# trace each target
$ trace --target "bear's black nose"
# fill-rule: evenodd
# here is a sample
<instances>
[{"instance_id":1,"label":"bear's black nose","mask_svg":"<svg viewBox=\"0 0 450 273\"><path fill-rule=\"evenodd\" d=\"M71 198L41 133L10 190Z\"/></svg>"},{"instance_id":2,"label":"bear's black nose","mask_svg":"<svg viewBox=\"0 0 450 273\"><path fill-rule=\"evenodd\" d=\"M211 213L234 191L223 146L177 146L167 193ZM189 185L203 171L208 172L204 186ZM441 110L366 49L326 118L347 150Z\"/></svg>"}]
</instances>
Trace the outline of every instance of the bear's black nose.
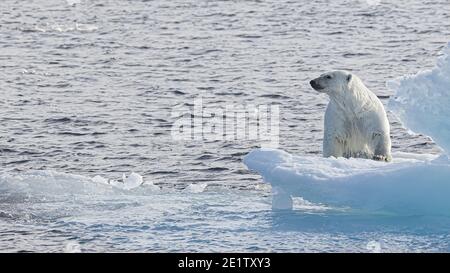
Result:
<instances>
[{"instance_id":1,"label":"bear's black nose","mask_svg":"<svg viewBox=\"0 0 450 273\"><path fill-rule=\"evenodd\" d=\"M310 85L313 87L311 88L318 89L319 86L318 85L315 80L311 80L310 83Z\"/></svg>"},{"instance_id":2,"label":"bear's black nose","mask_svg":"<svg viewBox=\"0 0 450 273\"><path fill-rule=\"evenodd\" d=\"M314 90L315 89L317 91L322 91L323 87L318 83L317 82L316 80L312 80L311 79L310 84Z\"/></svg>"}]
</instances>

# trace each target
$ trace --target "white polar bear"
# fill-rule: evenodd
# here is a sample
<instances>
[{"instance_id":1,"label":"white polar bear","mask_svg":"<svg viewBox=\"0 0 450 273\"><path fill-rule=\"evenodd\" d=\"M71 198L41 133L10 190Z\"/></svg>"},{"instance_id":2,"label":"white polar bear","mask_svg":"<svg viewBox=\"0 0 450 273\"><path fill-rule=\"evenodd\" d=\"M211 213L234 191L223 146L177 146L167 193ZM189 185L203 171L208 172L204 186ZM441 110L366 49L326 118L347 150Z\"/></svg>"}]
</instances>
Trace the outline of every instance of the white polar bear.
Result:
<instances>
[{"instance_id":1,"label":"white polar bear","mask_svg":"<svg viewBox=\"0 0 450 273\"><path fill-rule=\"evenodd\" d=\"M391 161L391 151L390 128L385 110L381 102L376 95L369 90L357 76L345 71L336 71L324 74L310 82L311 86L318 92L325 93L331 98L326 111L323 146L323 157L329 157L331 156L348 158L353 157L365 158L384 161Z\"/></svg>"}]
</instances>

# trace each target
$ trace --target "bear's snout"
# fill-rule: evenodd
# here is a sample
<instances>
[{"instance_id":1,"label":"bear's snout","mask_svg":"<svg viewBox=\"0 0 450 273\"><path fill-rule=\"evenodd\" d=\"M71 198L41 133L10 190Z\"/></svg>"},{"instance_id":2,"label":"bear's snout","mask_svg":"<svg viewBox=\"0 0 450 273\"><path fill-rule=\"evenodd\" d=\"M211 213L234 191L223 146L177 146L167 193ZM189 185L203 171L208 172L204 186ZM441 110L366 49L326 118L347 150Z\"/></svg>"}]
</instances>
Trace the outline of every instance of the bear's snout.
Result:
<instances>
[{"instance_id":1,"label":"bear's snout","mask_svg":"<svg viewBox=\"0 0 450 273\"><path fill-rule=\"evenodd\" d=\"M318 91L324 88L318 84L316 80L312 80L311 79L310 84L312 87L314 89Z\"/></svg>"}]
</instances>

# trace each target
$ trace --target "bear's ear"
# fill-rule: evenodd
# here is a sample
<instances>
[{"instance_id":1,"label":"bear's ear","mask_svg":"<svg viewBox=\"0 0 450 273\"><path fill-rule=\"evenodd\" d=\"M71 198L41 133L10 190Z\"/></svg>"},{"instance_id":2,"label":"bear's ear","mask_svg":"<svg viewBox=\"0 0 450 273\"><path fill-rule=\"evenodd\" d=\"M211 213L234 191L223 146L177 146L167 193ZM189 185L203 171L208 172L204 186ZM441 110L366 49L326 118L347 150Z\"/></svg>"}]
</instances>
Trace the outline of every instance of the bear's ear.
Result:
<instances>
[{"instance_id":1,"label":"bear's ear","mask_svg":"<svg viewBox=\"0 0 450 273\"><path fill-rule=\"evenodd\" d=\"M352 78L352 74L349 74L347 77L347 82L350 82Z\"/></svg>"}]
</instances>

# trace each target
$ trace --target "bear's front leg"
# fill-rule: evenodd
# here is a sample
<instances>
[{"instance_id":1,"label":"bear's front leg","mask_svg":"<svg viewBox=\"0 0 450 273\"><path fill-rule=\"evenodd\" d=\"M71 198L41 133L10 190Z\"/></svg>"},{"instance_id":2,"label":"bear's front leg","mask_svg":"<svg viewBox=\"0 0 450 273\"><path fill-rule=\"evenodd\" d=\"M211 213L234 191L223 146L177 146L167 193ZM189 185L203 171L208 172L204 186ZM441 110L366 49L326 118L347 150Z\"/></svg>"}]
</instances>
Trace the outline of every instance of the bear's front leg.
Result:
<instances>
[{"instance_id":1,"label":"bear's front leg","mask_svg":"<svg viewBox=\"0 0 450 273\"><path fill-rule=\"evenodd\" d=\"M332 156L337 158L340 157L344 157L345 145L345 140L334 134L325 134L324 136L323 149L323 156L326 157L330 157Z\"/></svg>"},{"instance_id":2,"label":"bear's front leg","mask_svg":"<svg viewBox=\"0 0 450 273\"><path fill-rule=\"evenodd\" d=\"M345 148L344 150L345 140L342 136L345 132L345 120L342 113L338 109L333 101L331 101L328 106L325 115L324 126L323 153L323 157L344 157Z\"/></svg>"},{"instance_id":3,"label":"bear's front leg","mask_svg":"<svg viewBox=\"0 0 450 273\"><path fill-rule=\"evenodd\" d=\"M375 134L374 132L372 137L375 145L374 152L373 160L390 162L392 160L391 151L391 143L390 136L384 133L376 132Z\"/></svg>"}]
</instances>

